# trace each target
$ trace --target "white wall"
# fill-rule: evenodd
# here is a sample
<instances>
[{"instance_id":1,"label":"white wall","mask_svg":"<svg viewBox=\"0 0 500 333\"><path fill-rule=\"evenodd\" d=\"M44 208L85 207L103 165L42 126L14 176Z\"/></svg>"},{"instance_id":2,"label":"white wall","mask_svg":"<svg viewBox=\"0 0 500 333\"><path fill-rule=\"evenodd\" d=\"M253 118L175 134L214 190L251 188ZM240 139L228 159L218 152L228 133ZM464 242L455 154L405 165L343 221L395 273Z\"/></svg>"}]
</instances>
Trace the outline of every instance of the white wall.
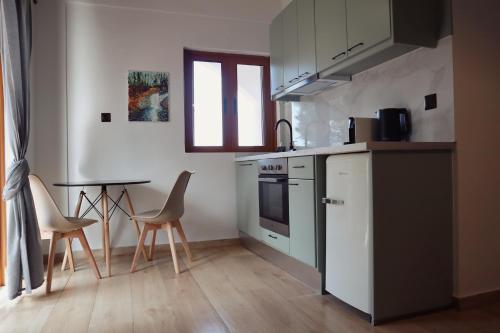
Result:
<instances>
[{"instance_id":1,"label":"white wall","mask_svg":"<svg viewBox=\"0 0 500 333\"><path fill-rule=\"evenodd\" d=\"M183 222L188 238L193 241L237 237L233 154L184 154L183 51L184 47L199 49L260 54L268 54L268 17L258 17L254 20L234 14L237 7L252 7L250 0L234 1L226 13L218 11L218 17L201 13L206 5L199 1L191 1L189 13L170 12L168 6L157 10L110 6L111 1L101 1L107 5L56 1L48 4L41 0L35 11L35 25L38 30L37 55L38 70L36 81L38 100L35 135L37 172L49 182L66 179L65 133L67 129L68 168L67 179L151 179L152 184L129 187L137 211L159 208L164 201L179 172L184 169L196 170L187 192L185 216ZM131 69L170 72L170 123L127 122L127 72ZM118 212L111 222L112 247L136 245L135 232L123 214ZM101 248L101 227L97 225L89 228L87 234L92 247ZM279 12L280 2L258 1L262 11ZM51 188L61 205L65 204L65 191ZM112 123L100 123L100 112L111 112ZM68 210L73 211L78 190L71 190ZM197 12L192 8L196 2L202 5ZM113 188L111 194L117 196L120 189ZM88 189L89 194L96 195L96 189ZM163 234L159 241L165 242Z\"/></svg>"},{"instance_id":2,"label":"white wall","mask_svg":"<svg viewBox=\"0 0 500 333\"><path fill-rule=\"evenodd\" d=\"M453 90L452 36L448 36L440 40L437 48L421 48L353 76L352 81L343 85L331 88L312 97L303 97L300 102L282 103L281 115L292 120L295 144L299 147L318 147L341 144L347 140L347 120L349 116L366 117L376 117L375 112L382 108L398 107L410 109L413 130L410 141L454 141ZM437 109L425 111L424 95L437 93L438 105Z\"/></svg>"}]
</instances>

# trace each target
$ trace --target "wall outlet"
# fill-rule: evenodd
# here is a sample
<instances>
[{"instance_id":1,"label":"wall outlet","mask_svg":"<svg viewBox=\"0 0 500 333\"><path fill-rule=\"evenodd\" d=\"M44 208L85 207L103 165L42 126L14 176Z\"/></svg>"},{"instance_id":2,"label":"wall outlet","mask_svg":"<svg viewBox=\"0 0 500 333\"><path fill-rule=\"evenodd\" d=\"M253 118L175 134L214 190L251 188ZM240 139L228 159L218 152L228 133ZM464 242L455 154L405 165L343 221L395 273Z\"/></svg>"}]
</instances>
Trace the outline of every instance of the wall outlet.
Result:
<instances>
[{"instance_id":1,"label":"wall outlet","mask_svg":"<svg viewBox=\"0 0 500 333\"><path fill-rule=\"evenodd\" d=\"M101 122L111 122L111 114L109 113L101 113Z\"/></svg>"},{"instance_id":2,"label":"wall outlet","mask_svg":"<svg viewBox=\"0 0 500 333\"><path fill-rule=\"evenodd\" d=\"M437 96L434 92L434 94L426 95L425 98L425 110L429 110L436 109L437 107Z\"/></svg>"}]
</instances>

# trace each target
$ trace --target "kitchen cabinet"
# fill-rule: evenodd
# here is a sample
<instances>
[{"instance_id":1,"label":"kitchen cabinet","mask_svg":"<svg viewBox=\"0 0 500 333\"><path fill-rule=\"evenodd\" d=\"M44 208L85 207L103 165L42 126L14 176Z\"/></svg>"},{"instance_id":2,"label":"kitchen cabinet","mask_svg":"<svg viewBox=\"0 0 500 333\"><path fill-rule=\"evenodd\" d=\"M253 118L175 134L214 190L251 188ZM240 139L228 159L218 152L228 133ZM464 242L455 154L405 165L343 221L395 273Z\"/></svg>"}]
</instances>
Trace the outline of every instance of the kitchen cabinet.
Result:
<instances>
[{"instance_id":1,"label":"kitchen cabinet","mask_svg":"<svg viewBox=\"0 0 500 333\"><path fill-rule=\"evenodd\" d=\"M284 67L283 62L283 14L279 14L272 22L270 28L270 60L271 82L271 96L276 94L280 92L284 89L284 84L283 71Z\"/></svg>"},{"instance_id":2,"label":"kitchen cabinet","mask_svg":"<svg viewBox=\"0 0 500 333\"><path fill-rule=\"evenodd\" d=\"M383 41L390 39L391 35L391 23L390 0L346 0L347 24L347 36L348 56L359 53Z\"/></svg>"},{"instance_id":3,"label":"kitchen cabinet","mask_svg":"<svg viewBox=\"0 0 500 333\"><path fill-rule=\"evenodd\" d=\"M271 90L272 96L287 88L316 73L315 25L314 20L314 0L293 0L273 21L270 28L271 54Z\"/></svg>"},{"instance_id":4,"label":"kitchen cabinet","mask_svg":"<svg viewBox=\"0 0 500 333\"><path fill-rule=\"evenodd\" d=\"M389 0L316 0L315 8L316 18L316 33L317 67L320 78L325 78L337 76L349 76L360 72L420 47L436 47L439 35L440 17L440 1L430 0L413 1Z\"/></svg>"},{"instance_id":5,"label":"kitchen cabinet","mask_svg":"<svg viewBox=\"0 0 500 333\"><path fill-rule=\"evenodd\" d=\"M297 0L297 19L298 41L298 71L299 81L311 75L316 73L315 29L314 16L314 0Z\"/></svg>"},{"instance_id":6,"label":"kitchen cabinet","mask_svg":"<svg viewBox=\"0 0 500 333\"><path fill-rule=\"evenodd\" d=\"M237 222L239 230L257 239L261 239L261 233L259 223L259 210L258 187L258 166L256 161L249 161L247 162L240 162L236 163L236 184L237 214Z\"/></svg>"},{"instance_id":7,"label":"kitchen cabinet","mask_svg":"<svg viewBox=\"0 0 500 333\"><path fill-rule=\"evenodd\" d=\"M318 72L328 68L337 63L345 59L347 55L347 33L346 26L347 22L346 9L346 0L315 0L315 19L316 53L317 64Z\"/></svg>"},{"instance_id":8,"label":"kitchen cabinet","mask_svg":"<svg viewBox=\"0 0 500 333\"><path fill-rule=\"evenodd\" d=\"M298 73L298 40L297 36L298 32L297 21L297 1L293 1L283 10L283 53L284 75L284 82L285 88L288 87L297 82L299 74Z\"/></svg>"},{"instance_id":9,"label":"kitchen cabinet","mask_svg":"<svg viewBox=\"0 0 500 333\"><path fill-rule=\"evenodd\" d=\"M260 228L261 236L262 241L268 245L281 252L287 255L289 255L290 251L290 239L287 237L272 231L262 228Z\"/></svg>"},{"instance_id":10,"label":"kitchen cabinet","mask_svg":"<svg viewBox=\"0 0 500 333\"><path fill-rule=\"evenodd\" d=\"M375 323L399 317L446 307L452 305L453 221L452 188L452 151L373 151L332 156L327 159L327 184L325 202L326 208L326 290L339 299L370 316Z\"/></svg>"},{"instance_id":11,"label":"kitchen cabinet","mask_svg":"<svg viewBox=\"0 0 500 333\"><path fill-rule=\"evenodd\" d=\"M289 179L289 197L290 251L290 255L304 263L314 267L316 266L316 250L315 227L315 204L314 179Z\"/></svg>"}]
</instances>

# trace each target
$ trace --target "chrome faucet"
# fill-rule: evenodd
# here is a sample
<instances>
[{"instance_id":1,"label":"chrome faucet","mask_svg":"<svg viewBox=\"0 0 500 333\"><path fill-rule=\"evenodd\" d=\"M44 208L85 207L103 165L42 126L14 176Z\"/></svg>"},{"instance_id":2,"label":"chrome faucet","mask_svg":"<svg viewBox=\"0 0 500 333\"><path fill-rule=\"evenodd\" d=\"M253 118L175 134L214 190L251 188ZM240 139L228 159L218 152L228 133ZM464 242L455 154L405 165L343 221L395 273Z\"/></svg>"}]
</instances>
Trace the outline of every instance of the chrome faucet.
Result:
<instances>
[{"instance_id":1,"label":"chrome faucet","mask_svg":"<svg viewBox=\"0 0 500 333\"><path fill-rule=\"evenodd\" d=\"M277 130L280 124L281 123L285 123L287 124L289 128L290 138L290 143L289 150L294 152L295 148L293 144L293 139L292 128L291 124L288 120L284 119L279 119L281 120L278 120L275 126L275 130Z\"/></svg>"}]
</instances>

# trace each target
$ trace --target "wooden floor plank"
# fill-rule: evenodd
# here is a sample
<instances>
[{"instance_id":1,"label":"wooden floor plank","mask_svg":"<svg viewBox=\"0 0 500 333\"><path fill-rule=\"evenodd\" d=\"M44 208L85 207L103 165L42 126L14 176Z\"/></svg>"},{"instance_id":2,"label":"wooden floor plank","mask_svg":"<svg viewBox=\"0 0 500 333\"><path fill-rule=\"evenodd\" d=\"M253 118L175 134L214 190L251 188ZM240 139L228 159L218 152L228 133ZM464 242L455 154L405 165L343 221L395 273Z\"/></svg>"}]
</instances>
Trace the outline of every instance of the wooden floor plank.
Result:
<instances>
[{"instance_id":1,"label":"wooden floor plank","mask_svg":"<svg viewBox=\"0 0 500 333\"><path fill-rule=\"evenodd\" d=\"M112 258L113 275L109 278L104 278L99 282L96 297L91 316L89 326L89 332L101 332L103 333L120 332L124 333L133 332L133 312L131 291L130 276L129 272L130 266L130 256L118 256Z\"/></svg>"}]
</instances>

